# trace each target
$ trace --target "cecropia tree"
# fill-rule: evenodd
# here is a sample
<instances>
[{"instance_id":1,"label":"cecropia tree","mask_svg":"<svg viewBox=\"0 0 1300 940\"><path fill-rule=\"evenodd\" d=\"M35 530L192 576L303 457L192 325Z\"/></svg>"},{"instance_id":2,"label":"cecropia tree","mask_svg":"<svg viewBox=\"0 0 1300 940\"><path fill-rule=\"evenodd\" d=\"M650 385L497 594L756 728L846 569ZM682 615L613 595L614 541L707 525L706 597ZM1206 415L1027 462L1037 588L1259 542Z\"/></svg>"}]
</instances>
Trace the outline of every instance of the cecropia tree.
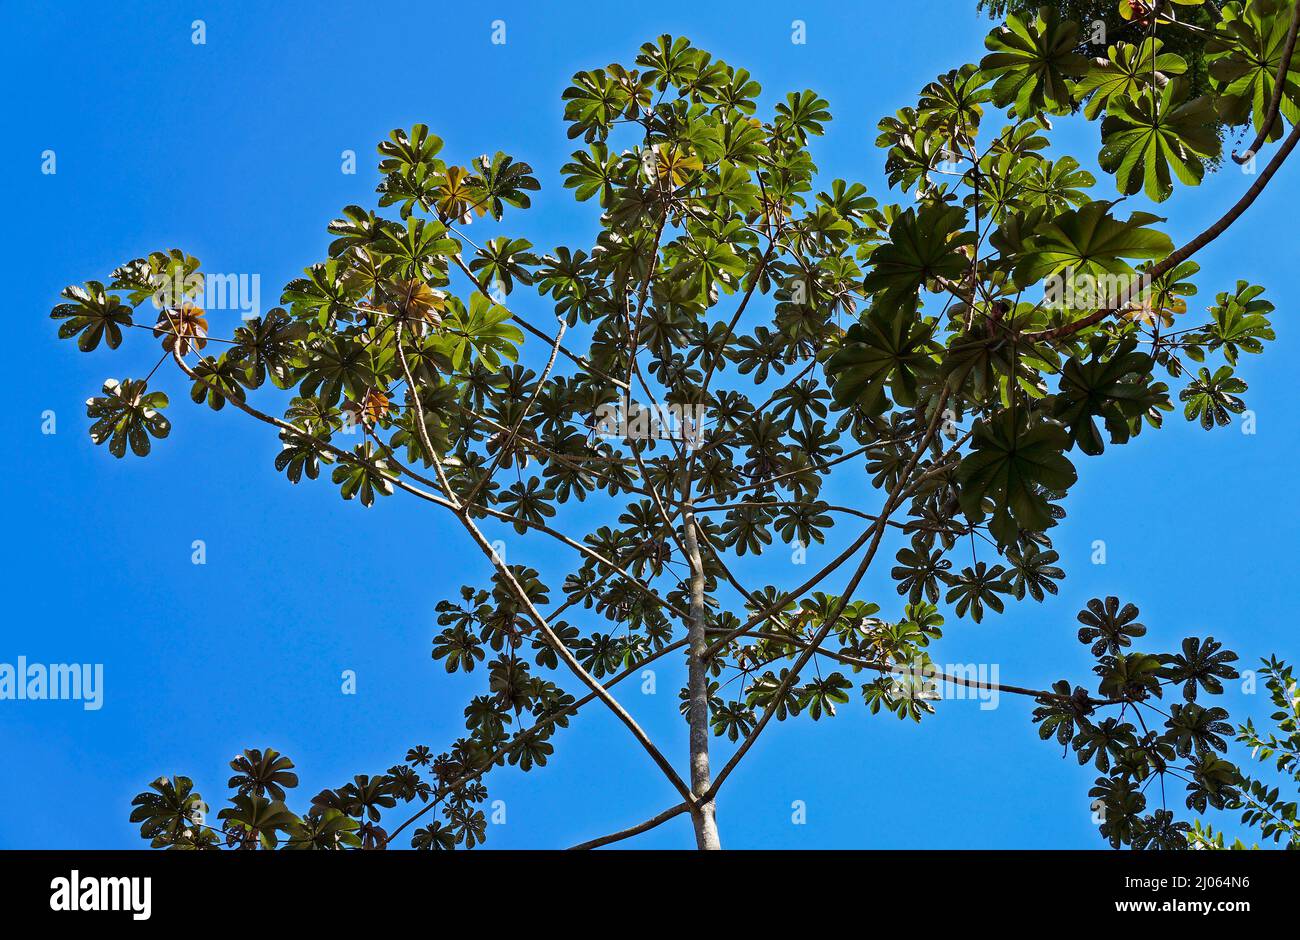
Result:
<instances>
[{"instance_id":1,"label":"cecropia tree","mask_svg":"<svg viewBox=\"0 0 1300 940\"><path fill-rule=\"evenodd\" d=\"M250 750L232 762L231 803L209 821L190 777L162 777L136 799L132 818L155 847L470 848L485 840L488 772L502 765L537 771L580 709L609 709L664 785L664 811L584 845L615 843L686 814L702 849L723 844L717 816L729 779L772 722L829 719L859 695L869 710L921 721L949 683L1024 698L1027 718L1099 774L1090 795L1110 844L1176 848L1188 845L1186 814L1237 805L1241 775L1225 754L1226 711L1212 703L1238 658L1210 637L1176 638L1172 652L1146 648L1137 608L1112 596L1089 601L1071 629L1096 657L1095 677L1021 687L938 673L929 654L950 618L977 623L1014 601L1042 601L1064 576L1050 538L1071 488L1094 460L1158 428L1175 406L1210 430L1243 410L1238 364L1273 337L1259 286L1220 284L1206 319L1190 313L1199 253L1230 228L1266 188L1300 137L1290 57L1259 56L1258 35L1295 35L1293 3L1216 4L1206 85L1191 98L1183 60L1160 45L1176 18L1153 19L1143 33L1083 56L1081 27L1049 10L1013 16L989 35L983 60L945 72L878 128L887 177L900 202L881 204L857 181L819 180L811 145L832 120L828 102L806 89L765 105L752 74L670 35L644 44L632 63L578 72L562 96L569 137L579 141L562 181L600 220L594 244L537 250L507 228L540 186L528 164L502 153L454 162L425 125L394 131L381 143L377 208L349 206L331 223L328 256L285 287L280 306L220 337L209 335L198 260L179 250L152 253L65 294L52 315L85 352L150 329L163 353L145 379L110 380L88 406L93 441L142 456L168 434L166 374L188 384L192 401L265 424L281 443L273 465L291 481L337 486L344 500L408 499L480 549L495 573L437 605L433 656L446 670L484 677L459 740L416 745L393 767L322 792L295 812L285 804L294 764L274 750ZM1155 215L1118 199L1198 198L1194 186L1219 163L1221 114L1252 114L1261 164L1214 226L1178 246ZM682 741L653 741L620 700L623 682L670 656L684 664ZM1048 154L1052 119L1075 114L1100 126L1101 184L1074 157ZM865 598L859 588L872 565L890 567L898 596ZM759 565L754 556L820 547L816 565ZM509 557L544 547L546 573ZM833 480L862 497L838 505Z\"/></svg>"}]
</instances>

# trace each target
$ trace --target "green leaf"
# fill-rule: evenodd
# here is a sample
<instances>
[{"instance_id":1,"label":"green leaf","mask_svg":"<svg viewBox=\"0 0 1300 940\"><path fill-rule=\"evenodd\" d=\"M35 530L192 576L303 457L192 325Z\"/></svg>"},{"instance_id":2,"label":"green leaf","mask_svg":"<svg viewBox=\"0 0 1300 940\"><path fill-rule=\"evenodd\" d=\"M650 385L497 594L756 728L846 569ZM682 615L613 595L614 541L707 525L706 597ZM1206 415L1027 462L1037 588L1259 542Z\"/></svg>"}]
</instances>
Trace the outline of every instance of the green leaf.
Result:
<instances>
[{"instance_id":1,"label":"green leaf","mask_svg":"<svg viewBox=\"0 0 1300 940\"><path fill-rule=\"evenodd\" d=\"M1198 420L1204 429L1210 430L1216 426L1225 426L1231 423L1231 415L1243 413L1246 404L1236 395L1247 390L1247 383L1234 376L1231 366L1222 366L1212 376L1207 367L1200 368L1197 379L1180 392L1179 399L1186 403L1184 414L1188 420Z\"/></svg>"},{"instance_id":2,"label":"green leaf","mask_svg":"<svg viewBox=\"0 0 1300 940\"><path fill-rule=\"evenodd\" d=\"M960 207L935 204L923 207L920 212L910 208L892 223L889 230L889 241L875 249L870 259L873 268L864 281L863 288L869 294L882 294L885 301L899 303L916 293L920 286L928 280L941 277L953 280L961 278L970 265L970 259L959 250L973 247L976 241L975 233L964 231L966 212Z\"/></svg>"},{"instance_id":3,"label":"green leaf","mask_svg":"<svg viewBox=\"0 0 1300 940\"><path fill-rule=\"evenodd\" d=\"M1205 171L1204 160L1217 158L1221 150L1212 102L1207 96L1186 101L1187 84L1176 79L1165 86L1157 98L1153 95L1113 103L1102 126L1103 146L1098 158L1101 168L1116 176L1117 186L1123 194L1133 194L1143 189L1149 198L1157 202L1166 200L1173 192L1172 176L1187 185L1199 185Z\"/></svg>"},{"instance_id":4,"label":"green leaf","mask_svg":"<svg viewBox=\"0 0 1300 940\"><path fill-rule=\"evenodd\" d=\"M298 346L308 333L307 324L291 320L283 309L277 307L267 312L265 316L252 318L235 329L229 356L244 367L246 373L242 381L250 388L260 388L268 374L276 388L286 389L293 386L297 371L293 364Z\"/></svg>"},{"instance_id":5,"label":"green leaf","mask_svg":"<svg viewBox=\"0 0 1300 940\"><path fill-rule=\"evenodd\" d=\"M540 184L532 174L532 166L523 162L515 162L511 156L499 151L489 160L485 154L476 161L481 175L478 181L478 187L481 191L479 202L486 205L493 218L499 220L503 217L505 204L526 210L532 204L528 192L540 190Z\"/></svg>"},{"instance_id":6,"label":"green leaf","mask_svg":"<svg viewBox=\"0 0 1300 940\"><path fill-rule=\"evenodd\" d=\"M834 401L840 408L855 404L871 415L879 415L888 409L890 404L885 394L887 388L896 405L908 408L916 404L918 381L934 368L933 356L937 348L932 339L934 325L920 318L913 304L892 310L882 305L875 306L860 322L851 326L845 335L842 346L827 362L826 373L831 378Z\"/></svg>"},{"instance_id":7,"label":"green leaf","mask_svg":"<svg viewBox=\"0 0 1300 940\"><path fill-rule=\"evenodd\" d=\"M84 287L70 286L64 289L60 295L72 302L56 305L50 314L51 318L65 320L59 327L58 334L60 340L78 336L78 348L83 352L93 351L105 338L110 349L117 349L123 338L122 327L132 326L133 308L115 295L106 293L103 283L89 280Z\"/></svg>"},{"instance_id":8,"label":"green leaf","mask_svg":"<svg viewBox=\"0 0 1300 940\"><path fill-rule=\"evenodd\" d=\"M1291 15L1291 4L1272 0L1253 0L1245 4L1235 2L1222 5L1222 16L1205 45L1211 83L1218 96L1217 104L1223 120L1234 125L1251 121L1256 131L1262 131L1284 54ZM1267 129L1266 141L1276 141L1284 131L1282 117L1294 124L1300 119L1300 56L1292 55L1285 77L1279 115Z\"/></svg>"},{"instance_id":9,"label":"green leaf","mask_svg":"<svg viewBox=\"0 0 1300 940\"><path fill-rule=\"evenodd\" d=\"M443 141L435 135L430 134L427 125L416 123L409 133L401 128L390 131L388 140L378 143L377 149L382 158L378 170L384 174L412 171L422 166L432 166L434 159L443 147Z\"/></svg>"},{"instance_id":10,"label":"green leaf","mask_svg":"<svg viewBox=\"0 0 1300 940\"><path fill-rule=\"evenodd\" d=\"M1218 303L1210 310L1214 320L1207 330L1207 345L1210 350L1221 350L1229 365L1236 365L1240 351L1258 355L1263 351L1263 343L1276 338L1267 316L1274 310L1274 305L1260 296L1265 288L1239 280L1234 293L1221 292L1216 299Z\"/></svg>"},{"instance_id":11,"label":"green leaf","mask_svg":"<svg viewBox=\"0 0 1300 940\"><path fill-rule=\"evenodd\" d=\"M1085 454L1098 455L1104 451L1104 444L1094 419L1099 417L1104 419L1112 443L1126 443L1146 412L1169 398L1164 384L1150 382L1154 362L1149 355L1136 351L1136 340L1130 337L1122 341L1107 356L1104 339L1099 338L1092 343L1092 355L1087 361L1073 356L1065 362L1061 377L1060 390L1051 403L1051 415L1069 428L1072 440Z\"/></svg>"},{"instance_id":12,"label":"green leaf","mask_svg":"<svg viewBox=\"0 0 1300 940\"><path fill-rule=\"evenodd\" d=\"M201 795L193 790L193 781L184 775L170 778L160 777L151 783L150 787L154 792L142 792L132 799L131 823L141 823L140 832L142 838L149 839L154 847L182 844L194 838L205 806Z\"/></svg>"},{"instance_id":13,"label":"green leaf","mask_svg":"<svg viewBox=\"0 0 1300 940\"><path fill-rule=\"evenodd\" d=\"M966 567L957 575L947 574L944 579L950 587L945 597L945 602L954 604L957 615L963 617L969 614L975 623L982 621L986 607L998 613L1003 612L1005 604L999 595L1013 592L1012 588L1006 577L1006 569L1001 565L988 566L985 562L975 562L974 567Z\"/></svg>"},{"instance_id":14,"label":"green leaf","mask_svg":"<svg viewBox=\"0 0 1300 940\"><path fill-rule=\"evenodd\" d=\"M1114 202L1089 203L1079 209L1064 213L1038 227L1025 239L1023 255L1015 266L1014 279L1018 286L1025 287L1067 271L1075 278L1086 277L1102 280L1108 275L1132 275L1135 269L1124 259L1146 259L1163 258L1175 249L1168 235L1147 227L1164 219L1144 212L1134 212L1124 222L1109 214Z\"/></svg>"},{"instance_id":15,"label":"green leaf","mask_svg":"<svg viewBox=\"0 0 1300 940\"><path fill-rule=\"evenodd\" d=\"M443 327L437 344L456 369L466 369L475 356L488 370L495 371L500 368L503 360L514 362L518 359L518 348L524 338L522 331L509 322L512 313L504 307L493 303L477 292L471 296L468 312L457 299L451 298L448 310L443 319Z\"/></svg>"},{"instance_id":16,"label":"green leaf","mask_svg":"<svg viewBox=\"0 0 1300 940\"><path fill-rule=\"evenodd\" d=\"M392 494L393 488L387 463L373 454L372 445L368 442L353 449L353 453L357 459L342 461L332 472L332 482L339 486L342 499L349 500L358 497L364 508L373 505L376 495L388 496Z\"/></svg>"},{"instance_id":17,"label":"green leaf","mask_svg":"<svg viewBox=\"0 0 1300 940\"><path fill-rule=\"evenodd\" d=\"M1064 493L1077 479L1073 464L1063 455L1069 444L1069 437L1060 426L1043 421L1026 422L1008 408L991 418L977 423L974 432L972 452L962 459L956 472L961 507L971 522L978 523L987 516L984 500L991 499L994 507L989 529L1002 546L1016 541L1020 529L1039 533L1054 524L1044 490Z\"/></svg>"},{"instance_id":18,"label":"green leaf","mask_svg":"<svg viewBox=\"0 0 1300 940\"><path fill-rule=\"evenodd\" d=\"M264 797L249 795L237 795L231 799L232 807L221 810L218 814L227 833L228 841L245 846L259 846L265 849L273 849L279 844L279 832L289 831L302 823L282 802L269 800Z\"/></svg>"},{"instance_id":19,"label":"green leaf","mask_svg":"<svg viewBox=\"0 0 1300 940\"><path fill-rule=\"evenodd\" d=\"M90 429L91 440L96 444L108 443L109 452L120 459L125 455L128 443L132 452L138 456L147 456L151 449L150 436L161 439L169 435L171 428L170 421L160 413L170 402L162 391L146 392L146 380L124 380L108 379L103 386L104 396L89 398L86 403L86 415L95 420Z\"/></svg>"},{"instance_id":20,"label":"green leaf","mask_svg":"<svg viewBox=\"0 0 1300 940\"><path fill-rule=\"evenodd\" d=\"M1078 44L1079 25L1069 20L1062 21L1054 9L1042 7L1036 17L1013 13L1004 25L992 31L984 42L990 53L981 60L980 67L986 81L993 81L992 100L999 108L1011 105L1016 117L1028 118L1042 110L1058 114L1068 113L1073 102L1068 79L1084 75L1088 67L1088 61L1074 51Z\"/></svg>"},{"instance_id":21,"label":"green leaf","mask_svg":"<svg viewBox=\"0 0 1300 940\"><path fill-rule=\"evenodd\" d=\"M1094 120L1112 105L1136 100L1153 85L1164 86L1170 76L1182 75L1188 68L1182 57L1172 53L1162 53L1163 41L1154 37L1148 37L1139 44L1123 43L1109 47L1107 58L1094 60L1087 73L1075 86L1075 94L1079 100L1088 99L1084 114L1088 120Z\"/></svg>"},{"instance_id":22,"label":"green leaf","mask_svg":"<svg viewBox=\"0 0 1300 940\"><path fill-rule=\"evenodd\" d=\"M1121 609L1119 598L1110 595L1105 600L1094 598L1088 601L1086 607L1077 616L1078 622L1083 625L1078 632L1079 641L1085 644L1092 643L1091 651L1094 656L1117 655L1132 644L1133 639L1145 636L1147 627L1135 619L1139 616L1139 609L1133 604L1125 604Z\"/></svg>"}]
</instances>

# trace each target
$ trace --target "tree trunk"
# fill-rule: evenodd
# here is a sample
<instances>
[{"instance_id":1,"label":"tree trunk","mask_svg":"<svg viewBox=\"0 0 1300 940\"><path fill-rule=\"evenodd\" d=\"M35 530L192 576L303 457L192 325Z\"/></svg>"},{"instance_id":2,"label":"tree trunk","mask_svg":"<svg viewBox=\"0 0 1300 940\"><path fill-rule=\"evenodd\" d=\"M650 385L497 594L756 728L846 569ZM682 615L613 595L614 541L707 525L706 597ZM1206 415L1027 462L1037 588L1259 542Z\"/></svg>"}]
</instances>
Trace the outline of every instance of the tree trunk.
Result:
<instances>
[{"instance_id":1,"label":"tree trunk","mask_svg":"<svg viewBox=\"0 0 1300 940\"><path fill-rule=\"evenodd\" d=\"M702 657L707 648L706 631L707 613L705 607L705 577L698 542L694 515L688 505L683 522L683 539L691 569L690 586L690 622L688 630L688 682L689 712L690 783L693 794L700 797L711 787L709 748L708 670ZM721 849L716 821L715 800L697 806L692 816L698 849Z\"/></svg>"}]
</instances>

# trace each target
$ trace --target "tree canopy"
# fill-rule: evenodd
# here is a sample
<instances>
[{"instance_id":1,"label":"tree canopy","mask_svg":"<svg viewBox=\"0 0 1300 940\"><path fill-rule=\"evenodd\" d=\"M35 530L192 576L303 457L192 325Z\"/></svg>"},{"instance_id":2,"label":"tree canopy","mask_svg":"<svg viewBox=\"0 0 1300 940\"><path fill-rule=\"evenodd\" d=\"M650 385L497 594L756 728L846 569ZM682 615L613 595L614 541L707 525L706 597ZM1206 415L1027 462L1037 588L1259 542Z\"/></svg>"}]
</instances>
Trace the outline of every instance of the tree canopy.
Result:
<instances>
[{"instance_id":1,"label":"tree canopy","mask_svg":"<svg viewBox=\"0 0 1300 940\"><path fill-rule=\"evenodd\" d=\"M672 35L646 42L631 61L578 72L563 93L564 122L576 148L561 181L600 221L593 243L539 248L509 230L541 185L528 162L505 153L468 157L420 123L380 141L376 205L347 207L331 222L328 254L286 285L278 306L220 338L210 334L199 261L180 249L156 251L65 293L52 315L85 353L148 329L163 351L146 378L110 379L87 404L92 439L116 457L145 456L170 432L168 395L151 384L169 362L195 403L252 417L279 435L274 467L293 483L317 480L364 507L396 496L436 509L493 563L493 576L438 604L432 656L445 670L483 676L458 741L413 745L400 763L319 793L299 812L284 803L298 779L288 758L267 747L235 758L231 804L208 823L190 777L162 777L136 799L131 818L155 847L382 848L402 838L418 849L472 848L486 838L487 773L496 766L542 769L574 714L597 699L619 718L673 796L662 814L588 844L612 843L687 813L701 848L722 844L713 812L722 786L770 722L831 719L857 698L867 710L922 721L945 685L995 686L937 671L930 650L946 629L970 629L1014 602L1042 602L1066 575L1051 536L1092 462L1181 416L1212 431L1244 411L1242 368L1273 336L1263 289L1244 280L1220 287L1206 317L1193 314L1199 252L1229 229L1261 194L1300 138L1290 60L1299 12L1279 0L1210 4L1183 0L1133 30L1090 57L1079 53L1089 25L1050 8L1016 11L989 33L982 58L942 73L878 128L890 196L819 174L812 152L833 121L830 104L808 88L768 98L752 73ZM1100 835L1115 847L1186 847L1194 813L1239 805L1249 787L1227 755L1228 712L1214 703L1238 658L1209 635L1153 646L1135 605L1111 596L1089 600L1074 629L1095 658L1094 675L996 690L1027 698L1040 734L1094 768ZM1164 229L1157 204L1187 197L1222 158L1221 127L1248 123L1263 164L1217 223L1181 245ZM616 686L666 655L687 661L679 707L689 728L688 763L671 761L616 698ZM1098 125L1100 181L1076 158L1051 151L1053 121L1071 116ZM814 573L748 566L752 556L807 553L839 525L855 535ZM510 538L545 539L574 559L560 581L510 559ZM893 556L894 597L861 597L859 585L882 551ZM861 500L842 506L828 499L830 479L853 481ZM604 519L594 530L574 530L577 503Z\"/></svg>"}]
</instances>

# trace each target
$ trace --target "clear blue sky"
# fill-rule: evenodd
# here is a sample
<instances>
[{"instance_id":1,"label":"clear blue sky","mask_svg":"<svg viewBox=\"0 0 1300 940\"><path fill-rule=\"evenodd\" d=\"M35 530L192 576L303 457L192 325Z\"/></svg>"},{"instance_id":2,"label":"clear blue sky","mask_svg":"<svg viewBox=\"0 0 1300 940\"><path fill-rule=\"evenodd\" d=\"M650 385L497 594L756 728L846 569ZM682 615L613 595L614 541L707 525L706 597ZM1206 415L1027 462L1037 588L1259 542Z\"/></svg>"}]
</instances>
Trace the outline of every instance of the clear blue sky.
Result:
<instances>
[{"instance_id":1,"label":"clear blue sky","mask_svg":"<svg viewBox=\"0 0 1300 940\"><path fill-rule=\"evenodd\" d=\"M225 792L226 761L243 747L274 745L299 763L299 804L322 787L389 767L415 742L440 750L463 730L461 708L482 679L448 678L429 656L436 602L488 572L450 521L398 498L366 512L326 484L291 486L272 469L277 440L245 417L190 405L187 384L166 378L175 430L148 460L116 460L89 442L83 404L106 377L147 373L156 342L136 331L121 351L79 354L46 316L61 290L154 249L183 246L211 271L260 273L267 306L283 283L325 254L326 224L347 203L373 204L374 145L390 128L428 122L454 160L501 149L533 164L544 188L513 228L541 247L587 244L594 210L575 204L557 174L573 148L564 133L560 93L575 70L631 61L640 43L664 32L683 34L762 82L765 101L809 87L830 100L835 119L814 150L824 175L861 179L886 202L875 125L939 72L979 58L988 25L966 0L851 5L802 1L731 4L129 3L6 3L0 13L5 110L0 162L9 220L1 233L11 339L3 423L6 537L0 543L8 607L0 632L0 661L104 663L105 707L88 713L75 703L0 702L0 848L142 846L127 819L130 798L158 774L189 773L212 803ZM1213 634L1251 660L1273 651L1300 658L1294 624L1296 413L1296 196L1300 167L1290 165L1233 234L1203 254L1197 310L1240 277L1268 286L1279 340L1242 368L1259 433L1205 432L1178 419L1101 459L1082 460L1068 520L1053 533L1069 574L1059 597L974 624L952 620L936 661L999 663L1002 681L1030 685L1087 677L1089 654L1075 639L1074 615L1089 597L1111 593L1136 602L1161 649L1190 633ZM733 847L1101 847L1084 796L1094 774L1037 737L1027 701L1006 698L994 712L952 701L919 727L848 706L835 721L776 724L726 786L719 815L724 844ZM637 822L675 800L623 729L592 708L559 737L553 764L538 773L496 772L489 782L509 813L489 834L492 847L556 847ZM1233 166L1165 207L1176 242L1213 220L1249 182ZM668 673L654 698L623 686L628 706L683 766L686 735ZM647 847L687 846L690 828L684 816L635 843ZM1097 149L1095 125L1059 135L1088 166ZM894 614L898 603L883 564L864 592ZM513 556L556 574L545 544L522 541ZM1232 694L1235 717L1267 716L1267 700ZM342 670L357 671L358 695L339 694ZM1089 564L1093 540L1107 541L1108 565ZM490 44L491 20L506 20L507 44ZM207 565L190 564L192 540L207 542ZM344 149L358 152L357 175L339 172ZM806 21L807 45L790 43L792 19ZM193 19L206 20L206 46L190 43ZM792 801L806 802L807 825L791 825ZM57 175L40 173L44 150L57 152ZM42 412L54 410L58 433L41 434Z\"/></svg>"}]
</instances>

